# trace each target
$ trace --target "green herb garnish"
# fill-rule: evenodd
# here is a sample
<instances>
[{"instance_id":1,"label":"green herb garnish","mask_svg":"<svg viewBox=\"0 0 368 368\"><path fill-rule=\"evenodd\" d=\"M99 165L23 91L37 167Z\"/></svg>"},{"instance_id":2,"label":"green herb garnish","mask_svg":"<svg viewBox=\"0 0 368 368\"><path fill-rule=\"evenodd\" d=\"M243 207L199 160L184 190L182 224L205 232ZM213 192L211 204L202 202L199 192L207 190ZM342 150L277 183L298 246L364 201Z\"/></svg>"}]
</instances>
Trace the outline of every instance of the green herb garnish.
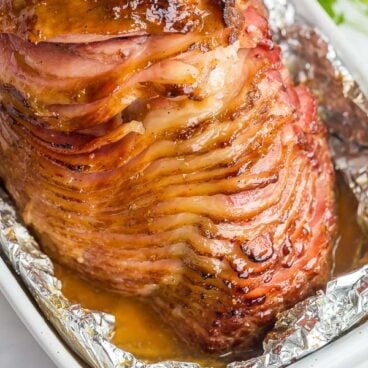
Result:
<instances>
[{"instance_id":1,"label":"green herb garnish","mask_svg":"<svg viewBox=\"0 0 368 368\"><path fill-rule=\"evenodd\" d=\"M335 4L336 4L336 0L319 0L320 4L323 6L326 11L334 21L338 24L342 24L345 20L345 18L343 14L341 13L337 13L334 8ZM364 2L368 1L368 0L357 0L360 1L364 1Z\"/></svg>"},{"instance_id":2,"label":"green herb garnish","mask_svg":"<svg viewBox=\"0 0 368 368\"><path fill-rule=\"evenodd\" d=\"M359 31L364 33L368 33L368 0L319 0L319 2L323 7L332 19L338 24L344 23L354 28ZM353 6L357 10L352 9L352 14L349 12L344 13L338 10L337 4L342 5L343 1ZM353 12L359 14L358 18L356 15L352 16ZM358 12L355 11L358 10Z\"/></svg>"}]
</instances>

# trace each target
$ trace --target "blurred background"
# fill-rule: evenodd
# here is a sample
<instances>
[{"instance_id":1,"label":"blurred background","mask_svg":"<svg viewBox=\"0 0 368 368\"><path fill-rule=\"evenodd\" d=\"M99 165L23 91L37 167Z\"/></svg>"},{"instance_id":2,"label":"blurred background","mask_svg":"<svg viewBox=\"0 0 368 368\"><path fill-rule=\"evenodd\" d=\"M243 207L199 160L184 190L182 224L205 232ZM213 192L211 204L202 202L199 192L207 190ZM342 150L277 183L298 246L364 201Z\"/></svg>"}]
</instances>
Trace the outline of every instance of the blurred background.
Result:
<instances>
[{"instance_id":1,"label":"blurred background","mask_svg":"<svg viewBox=\"0 0 368 368\"><path fill-rule=\"evenodd\" d=\"M345 37L348 39L351 46L351 51L354 55L356 59L362 61L361 66L368 76L368 0L318 0L321 5L339 27Z\"/></svg>"},{"instance_id":2,"label":"blurred background","mask_svg":"<svg viewBox=\"0 0 368 368\"><path fill-rule=\"evenodd\" d=\"M319 2L335 22L340 26L346 29L350 32L351 29L363 33L368 34L368 0L319 0Z\"/></svg>"}]
</instances>

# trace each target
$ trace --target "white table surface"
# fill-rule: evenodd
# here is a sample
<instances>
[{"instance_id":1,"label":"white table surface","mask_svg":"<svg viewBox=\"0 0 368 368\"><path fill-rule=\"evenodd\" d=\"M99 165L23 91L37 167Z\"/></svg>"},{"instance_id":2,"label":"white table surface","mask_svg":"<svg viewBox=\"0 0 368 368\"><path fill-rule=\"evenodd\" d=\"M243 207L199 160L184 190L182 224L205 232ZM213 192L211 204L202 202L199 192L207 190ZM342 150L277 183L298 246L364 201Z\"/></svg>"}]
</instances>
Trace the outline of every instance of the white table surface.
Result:
<instances>
[{"instance_id":1,"label":"white table surface","mask_svg":"<svg viewBox=\"0 0 368 368\"><path fill-rule=\"evenodd\" d=\"M0 335L0 368L57 368L38 345L16 315L4 297L0 294L0 316L1 320ZM349 39L353 45L352 52L355 52L357 58L361 60L368 76L368 37L357 31L343 24L341 28L345 37Z\"/></svg>"},{"instance_id":2,"label":"white table surface","mask_svg":"<svg viewBox=\"0 0 368 368\"><path fill-rule=\"evenodd\" d=\"M1 319L0 338L0 368L57 368L26 329L4 297L0 293L0 315Z\"/></svg>"}]
</instances>

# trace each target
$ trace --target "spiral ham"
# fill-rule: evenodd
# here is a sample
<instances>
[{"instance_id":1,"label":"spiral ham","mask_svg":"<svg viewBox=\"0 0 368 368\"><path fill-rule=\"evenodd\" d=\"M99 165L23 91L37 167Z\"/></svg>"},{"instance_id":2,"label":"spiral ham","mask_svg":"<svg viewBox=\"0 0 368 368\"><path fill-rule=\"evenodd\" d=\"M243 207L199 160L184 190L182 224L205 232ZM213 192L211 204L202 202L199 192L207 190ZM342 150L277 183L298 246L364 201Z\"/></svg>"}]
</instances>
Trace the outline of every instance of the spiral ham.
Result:
<instances>
[{"instance_id":1,"label":"spiral ham","mask_svg":"<svg viewBox=\"0 0 368 368\"><path fill-rule=\"evenodd\" d=\"M278 312L299 301L323 287L329 276L331 247L335 236L334 175L326 140L326 132L317 115L315 99L304 85L295 87L281 61L280 51L270 38L265 8L260 0L214 1L158 1L52 0L25 2L1 0L0 9L0 175L17 204L25 221L34 231L48 254L91 280L123 294L139 296L148 300L184 340L198 344L208 351L223 351L236 347L249 348L258 342Z\"/></svg>"}]
</instances>

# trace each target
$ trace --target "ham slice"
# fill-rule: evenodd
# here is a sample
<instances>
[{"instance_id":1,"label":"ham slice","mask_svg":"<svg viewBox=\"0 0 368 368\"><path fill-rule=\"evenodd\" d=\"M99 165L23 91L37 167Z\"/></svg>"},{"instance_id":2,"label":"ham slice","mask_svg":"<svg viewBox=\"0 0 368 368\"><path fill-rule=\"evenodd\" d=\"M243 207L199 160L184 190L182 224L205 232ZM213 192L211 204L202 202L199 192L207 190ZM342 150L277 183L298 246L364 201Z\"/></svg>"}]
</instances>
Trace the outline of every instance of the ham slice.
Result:
<instances>
[{"instance_id":1,"label":"ham slice","mask_svg":"<svg viewBox=\"0 0 368 368\"><path fill-rule=\"evenodd\" d=\"M280 49L271 41L264 4L257 0L217 1L111 1L48 0L30 2L0 1L0 176L17 204L24 220L34 231L46 252L55 260L76 270L90 280L120 293L146 298L186 343L199 345L209 351L222 352L232 349L247 349L258 343L279 312L310 295L325 285L329 277L331 251L335 236L334 173L327 145L326 130L317 115L317 102L305 86L294 86L281 60ZM45 15L57 11L58 19Z\"/></svg>"}]
</instances>

